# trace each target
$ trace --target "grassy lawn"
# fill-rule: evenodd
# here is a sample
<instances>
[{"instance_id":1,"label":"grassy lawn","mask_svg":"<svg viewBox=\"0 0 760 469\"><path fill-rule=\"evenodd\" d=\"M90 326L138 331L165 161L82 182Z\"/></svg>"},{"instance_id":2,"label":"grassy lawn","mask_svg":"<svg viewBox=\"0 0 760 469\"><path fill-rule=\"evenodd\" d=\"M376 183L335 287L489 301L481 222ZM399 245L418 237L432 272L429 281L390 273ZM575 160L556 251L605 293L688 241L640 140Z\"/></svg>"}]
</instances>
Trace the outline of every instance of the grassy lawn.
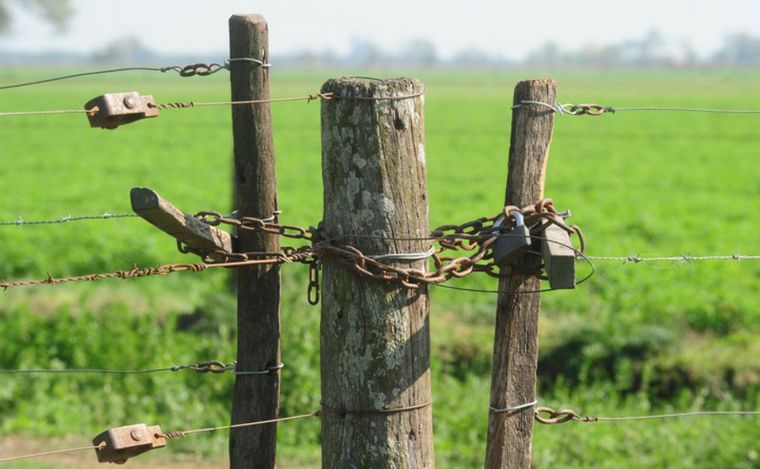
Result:
<instances>
[{"instance_id":1,"label":"grassy lawn","mask_svg":"<svg viewBox=\"0 0 760 469\"><path fill-rule=\"evenodd\" d=\"M575 408L585 415L614 416L708 409L760 409L760 300L757 294L760 262L628 263L599 261L594 276L575 290L545 293L540 331L539 401L546 406ZM557 116L545 192L586 232L589 256L760 254L760 149L759 116L652 112L624 112L597 117ZM135 186L151 187L185 211L230 210L232 167L230 110L224 107L163 111L159 117L110 131L89 128L84 115L0 118L0 221L129 212L129 189ZM12 289L0 294L0 369L66 367L149 368L214 359L234 361L234 300L226 290L226 273L214 270L159 278ZM426 83L426 146L431 227L497 213L503 200L512 90L518 79L546 76L557 78L561 102L590 102L618 106L664 105L697 107L760 108L760 70L640 71L408 72ZM229 421L233 376L199 375L188 371L140 376L82 375L0 375L0 439L76 438L74 447L109 427L141 421L168 430L219 425ZM711 417L679 420L537 426L533 445L536 467L759 467L757 417ZM484 456L495 301L492 295L431 289L435 444L439 467L480 467ZM138 218L44 226L0 227L0 277L7 280L81 274L187 260L169 238ZM279 197L285 224L314 225L322 218L319 103L296 102L273 105ZM154 95L158 102L228 100L227 77L221 73L204 79L135 73L74 80L0 93L0 111L75 108L106 92L133 91ZM306 269L294 264L283 269L283 414L313 411L319 406L319 311L306 302ZM282 467L313 466L319 462L319 420L283 422L278 433ZM348 71L272 71L272 97L300 96L316 92L324 80ZM223 432L172 441L165 457L223 461L227 434ZM0 70L0 84L52 73ZM471 278L455 282L464 287L495 288L493 279ZM1 454L17 454L17 445L5 446Z\"/></svg>"}]
</instances>

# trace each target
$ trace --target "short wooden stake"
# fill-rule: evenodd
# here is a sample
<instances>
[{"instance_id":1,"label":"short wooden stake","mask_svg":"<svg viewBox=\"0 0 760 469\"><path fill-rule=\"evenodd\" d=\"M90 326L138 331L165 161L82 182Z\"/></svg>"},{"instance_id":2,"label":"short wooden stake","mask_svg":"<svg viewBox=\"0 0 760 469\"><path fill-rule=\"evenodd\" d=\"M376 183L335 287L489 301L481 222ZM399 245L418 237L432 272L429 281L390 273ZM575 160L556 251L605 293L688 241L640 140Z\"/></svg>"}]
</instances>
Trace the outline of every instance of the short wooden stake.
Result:
<instances>
[{"instance_id":1,"label":"short wooden stake","mask_svg":"<svg viewBox=\"0 0 760 469\"><path fill-rule=\"evenodd\" d=\"M232 105L233 139L234 143L236 208L239 216L269 217L278 211L270 104ZM238 333L237 366L241 371L266 369L280 364L280 275L278 266L254 266L238 269ZM232 424L278 418L280 375L276 370L267 375L236 375L231 418ZM230 464L231 468L274 468L275 462L277 424L264 425L233 429L230 434ZM230 58L252 58L268 64L268 27L265 19L258 15L233 15L229 21L230 43ZM230 63L231 100L269 100L269 69L251 62L234 61ZM266 251L277 252L280 248L279 236L240 230L238 248L240 252Z\"/></svg>"},{"instance_id":2,"label":"short wooden stake","mask_svg":"<svg viewBox=\"0 0 760 469\"><path fill-rule=\"evenodd\" d=\"M529 293L540 289L540 280L529 272L540 266L540 259L534 255L525 255L518 263L516 270L507 267L501 271L496 321L491 394L491 411L489 415L488 436L485 467L489 469L504 468L529 468L531 464L531 448L534 408L528 404L534 402L538 351L538 320L540 309L540 296L536 293ZM505 203L522 207L535 203L543 198L545 176L554 118L554 111L543 106L521 104L522 106L513 110L512 126ZM554 104L556 99L556 83L552 80L533 80L517 83L514 94L514 105L526 100ZM509 410L522 405L519 410Z\"/></svg>"},{"instance_id":3,"label":"short wooden stake","mask_svg":"<svg viewBox=\"0 0 760 469\"><path fill-rule=\"evenodd\" d=\"M134 212L144 219L198 253L214 258L223 258L218 253L231 253L233 249L233 238L229 233L202 222L191 215L183 212L167 201L162 198L154 190L147 188L133 188L130 193L131 204Z\"/></svg>"},{"instance_id":4,"label":"short wooden stake","mask_svg":"<svg viewBox=\"0 0 760 469\"><path fill-rule=\"evenodd\" d=\"M429 301L426 289L411 290L394 283L365 278L333 259L325 258L323 268L321 334L322 438L322 468L430 468L434 466L430 378ZM426 237L428 232L428 208L426 191L423 110L422 83L411 79L372 81L343 78L326 81L321 91L334 93L337 98L322 102L322 157L324 188L324 220L322 238L356 247L368 255L426 252L430 242L394 238ZM398 263L399 267L425 269L426 260Z\"/></svg>"}]
</instances>

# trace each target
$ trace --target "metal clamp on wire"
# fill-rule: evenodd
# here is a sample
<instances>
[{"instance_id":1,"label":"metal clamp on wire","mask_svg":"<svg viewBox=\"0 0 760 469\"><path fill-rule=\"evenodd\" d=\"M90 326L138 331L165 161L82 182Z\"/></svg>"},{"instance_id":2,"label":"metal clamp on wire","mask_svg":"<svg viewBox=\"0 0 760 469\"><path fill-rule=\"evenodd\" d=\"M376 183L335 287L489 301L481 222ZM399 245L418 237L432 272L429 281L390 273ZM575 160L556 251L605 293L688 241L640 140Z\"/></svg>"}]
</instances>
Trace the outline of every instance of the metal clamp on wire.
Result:
<instances>
[{"instance_id":1,"label":"metal clamp on wire","mask_svg":"<svg viewBox=\"0 0 760 469\"><path fill-rule=\"evenodd\" d=\"M159 116L159 110L152 96L142 96L136 92L126 92L122 93L109 93L95 98L86 103L85 107L91 127L98 127L108 129L114 129L121 125L127 124L145 118L155 117Z\"/></svg>"},{"instance_id":2,"label":"metal clamp on wire","mask_svg":"<svg viewBox=\"0 0 760 469\"><path fill-rule=\"evenodd\" d=\"M151 426L142 423L109 429L94 438L93 445L97 446L96 453L99 462L110 462L123 465L128 459L139 455L150 450L166 446L166 438L158 425Z\"/></svg>"}]
</instances>

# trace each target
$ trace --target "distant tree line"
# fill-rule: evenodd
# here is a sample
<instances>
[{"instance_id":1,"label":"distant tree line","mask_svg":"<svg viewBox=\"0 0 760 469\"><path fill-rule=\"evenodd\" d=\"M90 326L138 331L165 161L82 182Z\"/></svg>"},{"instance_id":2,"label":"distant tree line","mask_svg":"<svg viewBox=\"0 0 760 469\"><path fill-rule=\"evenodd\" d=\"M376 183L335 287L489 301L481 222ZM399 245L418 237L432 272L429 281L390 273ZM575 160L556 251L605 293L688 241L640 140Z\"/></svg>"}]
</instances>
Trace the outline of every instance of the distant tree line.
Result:
<instances>
[{"instance_id":1,"label":"distant tree line","mask_svg":"<svg viewBox=\"0 0 760 469\"><path fill-rule=\"evenodd\" d=\"M677 68L721 66L760 66L760 38L744 33L739 33L727 36L719 49L709 54L699 54L688 43L668 44L660 33L652 30L639 39L628 40L606 45L582 47L576 50L566 50L556 43L549 42L533 50L522 60L511 60L486 53L476 48L466 49L449 58L440 57L432 41L416 40L392 52L383 49L370 41L359 39L352 41L348 53L340 55L330 52L319 52L303 51L277 57L279 63L297 66L321 67L358 66L369 68L416 67L431 68L455 68L564 67L588 67Z\"/></svg>"}]
</instances>

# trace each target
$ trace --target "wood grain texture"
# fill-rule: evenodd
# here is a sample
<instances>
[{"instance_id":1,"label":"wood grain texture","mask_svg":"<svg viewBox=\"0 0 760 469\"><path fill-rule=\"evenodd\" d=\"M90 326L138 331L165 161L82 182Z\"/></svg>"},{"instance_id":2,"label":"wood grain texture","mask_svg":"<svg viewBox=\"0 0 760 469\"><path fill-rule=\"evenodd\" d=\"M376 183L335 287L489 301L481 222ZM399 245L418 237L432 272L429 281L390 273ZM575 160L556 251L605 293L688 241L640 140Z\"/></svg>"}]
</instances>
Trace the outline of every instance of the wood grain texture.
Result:
<instances>
[{"instance_id":1,"label":"wood grain texture","mask_svg":"<svg viewBox=\"0 0 760 469\"><path fill-rule=\"evenodd\" d=\"M576 254L573 248L569 233L565 230L556 225L550 224L544 231L542 235L542 247L541 251L550 286L553 289L575 289L575 278Z\"/></svg>"},{"instance_id":2,"label":"wood grain texture","mask_svg":"<svg viewBox=\"0 0 760 469\"><path fill-rule=\"evenodd\" d=\"M512 407L532 402L535 398L535 387L538 353L538 320L540 309L540 295L521 292L540 290L540 281L535 276L520 272L534 270L541 262L535 255L526 255L517 264L515 272L511 268L501 269L496 320L491 393L491 405L497 408ZM554 119L554 112L542 106L523 106L513 111L505 203L522 207L534 203L543 198L545 177ZM504 468L529 468L531 464L531 451L533 420L533 407L511 413L490 413L485 467L489 469ZM552 103L556 101L556 83L552 80L531 80L518 83L514 93L514 104L519 104L523 99Z\"/></svg>"},{"instance_id":3,"label":"wood grain texture","mask_svg":"<svg viewBox=\"0 0 760 469\"><path fill-rule=\"evenodd\" d=\"M232 118L234 147L236 208L240 216L268 217L278 209L270 104L232 105ZM237 317L238 332L237 365L240 370L262 370L280 363L280 275L278 266L258 266L238 269L238 298ZM231 420L233 424L274 418L278 415L280 377L278 371L267 375L237 375L235 382ZM277 424L233 429L230 435L230 464L232 468L274 468L275 461ZM230 57L250 57L268 63L268 27L265 19L258 15L234 15L229 19L230 42ZM231 100L260 100L270 98L268 69L248 62L232 62L230 66ZM242 231L238 234L240 251L279 251L280 245L278 236Z\"/></svg>"},{"instance_id":4,"label":"wood grain texture","mask_svg":"<svg viewBox=\"0 0 760 469\"><path fill-rule=\"evenodd\" d=\"M202 253L212 253L218 251L231 253L233 249L232 236L228 233L200 221L191 215L183 212L167 201L160 197L158 193L148 188L133 188L130 193L131 204L134 212L147 221L192 249Z\"/></svg>"},{"instance_id":5,"label":"wood grain texture","mask_svg":"<svg viewBox=\"0 0 760 469\"><path fill-rule=\"evenodd\" d=\"M327 468L434 468L432 436L432 410L429 405L412 411L384 414L366 412L420 405L431 401L430 374L429 301L426 289L408 290L396 284L363 278L330 258L324 260L321 327L321 379L323 408L322 427L322 467ZM424 252L429 248L429 242L386 239L390 237L428 236L428 225L423 110L423 97L394 100L371 101L339 98L348 96L383 97L416 94L422 92L422 83L411 79L376 81L341 78L327 81L322 88L323 93L333 92L338 98L322 103L322 156L324 187L324 239L339 237L339 243L354 245L367 255ZM426 268L426 261L399 263L402 267Z\"/></svg>"}]
</instances>

